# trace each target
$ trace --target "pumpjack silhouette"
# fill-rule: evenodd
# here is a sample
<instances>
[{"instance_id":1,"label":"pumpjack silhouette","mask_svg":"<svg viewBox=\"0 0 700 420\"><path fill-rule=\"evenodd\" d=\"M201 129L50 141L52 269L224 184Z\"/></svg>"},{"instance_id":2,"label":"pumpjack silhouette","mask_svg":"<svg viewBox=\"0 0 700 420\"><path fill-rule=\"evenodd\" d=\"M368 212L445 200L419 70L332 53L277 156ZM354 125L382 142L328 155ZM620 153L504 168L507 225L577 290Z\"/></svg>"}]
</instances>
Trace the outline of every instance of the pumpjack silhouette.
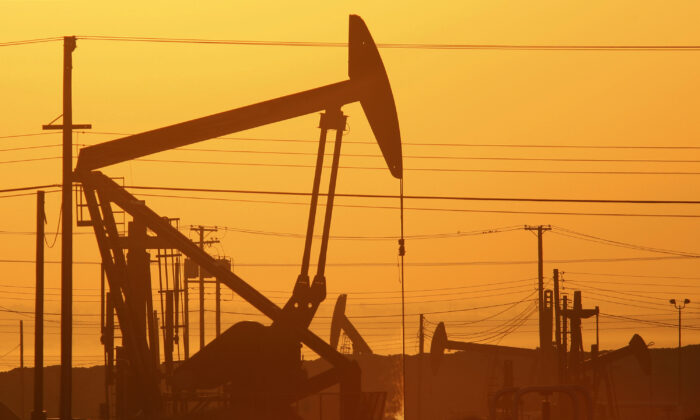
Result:
<instances>
[{"instance_id":1,"label":"pumpjack silhouette","mask_svg":"<svg viewBox=\"0 0 700 420\"><path fill-rule=\"evenodd\" d=\"M562 317L563 332L565 336L569 323L570 327L571 344L569 350L565 340L557 353L553 348L535 351L528 349L449 340L444 322L440 322L433 333L430 352L431 366L434 374L438 374L445 350L477 351L506 349L523 351L533 356L534 366L539 370L545 370L549 367L558 366L559 373L557 383L547 383L543 378L552 377L551 372L540 375L539 384L531 384L516 386L513 382L512 361L506 359L504 368L504 385L489 398L489 420L507 420L520 418L521 402L525 395L534 393L542 396L541 418L552 418L552 402L549 398L556 393L563 397L556 401L567 401L569 413L575 420L582 417L591 420L595 417L614 420L620 418L619 408L613 389L613 382L609 367L611 363L622 358L631 356L636 359L642 372L648 376L651 372L651 357L646 343L639 334L634 334L628 345L613 351L600 353L594 344L587 359L583 351L581 320L591 317L598 313L598 309L583 309L581 291L575 291L573 307L568 309L566 297L562 308L556 312ZM599 404L602 384L605 386L604 404ZM560 363L547 363L547 357L557 359ZM566 410L560 406L560 415L567 415Z\"/></svg>"},{"instance_id":2,"label":"pumpjack silhouette","mask_svg":"<svg viewBox=\"0 0 700 420\"><path fill-rule=\"evenodd\" d=\"M340 415L343 420L374 419L378 415L361 391L361 372L358 364L344 356L308 329L309 325L326 295L325 265L342 140L347 118L340 109L344 105L359 100L392 177L403 177L400 130L393 95L380 55L367 27L360 17L351 14L349 21L349 43L348 80L83 148L80 152L74 176L82 185L93 229L96 236L123 339L123 358L128 368L125 388L129 389L123 418L194 418L297 419L292 406L294 402L336 384L340 384ZM301 269L288 302L280 308L248 283L220 264L146 205L97 169L220 136L322 111L319 125L321 130ZM271 323L244 321L235 324L175 369L167 382L172 390L166 396L162 390L158 363L158 331L147 312L152 306L149 282L149 249L167 248L177 249L269 318ZM309 275L309 265L327 134L330 129L336 132L317 271L312 280ZM197 414L190 412L188 402L195 391L223 387L228 402L215 409ZM300 354L302 343L329 362L333 368L309 378L302 367ZM115 226L113 205L119 207L133 218L126 238L120 237Z\"/></svg>"}]
</instances>

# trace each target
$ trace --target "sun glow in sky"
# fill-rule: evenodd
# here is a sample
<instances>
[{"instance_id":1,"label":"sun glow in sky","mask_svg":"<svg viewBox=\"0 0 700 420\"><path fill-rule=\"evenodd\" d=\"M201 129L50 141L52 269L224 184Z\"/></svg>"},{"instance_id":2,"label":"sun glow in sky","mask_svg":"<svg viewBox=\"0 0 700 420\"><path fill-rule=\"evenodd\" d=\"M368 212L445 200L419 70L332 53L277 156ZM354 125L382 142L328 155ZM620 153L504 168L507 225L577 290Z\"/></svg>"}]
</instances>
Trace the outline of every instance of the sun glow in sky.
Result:
<instances>
[{"instance_id":1,"label":"sun glow in sky","mask_svg":"<svg viewBox=\"0 0 700 420\"><path fill-rule=\"evenodd\" d=\"M700 51L573 51L382 48L381 53L394 92L404 145L405 188L408 195L654 200L699 200L700 158L700 84ZM583 290L584 307L601 306L601 348L622 347L636 331L659 347L676 345L675 313L667 299L689 297L684 343L697 343L700 325L700 274L698 238L699 205L408 200L406 206L407 350L417 351L418 313L426 313L430 328L444 320L451 338L529 347L537 346L536 318L523 319L533 304L537 272L537 242L532 233L519 228L491 234L455 235L512 226L548 224L555 227L544 239L545 277L549 286L554 267L563 272L565 291ZM700 4L688 2L517 2L495 1L381 2L171 2L0 1L0 42L68 35L100 35L241 40L346 42L348 13L362 15L377 43L564 45L700 45ZM94 130L76 133L73 141L80 147L347 79L347 52L345 47L294 47L120 42L79 39L74 56L74 123L91 123ZM127 185L310 192L316 143L263 140L316 140L318 115L310 115L204 142L103 169L107 175L124 178ZM299 269L304 239L282 234L305 232L307 198L133 190L162 216L179 217L183 226L204 224L228 227L211 253L233 257L235 272L280 305L287 300ZM398 199L337 198L331 234L364 238L330 240L327 275L329 294L311 328L325 338L336 294L348 293L348 315L378 353L398 353L401 348L401 327L397 317L363 318L399 314L397 255L399 224ZM61 42L0 47L0 186L4 188L60 183L60 133L10 138L4 136L35 133L61 113ZM2 198L0 229L0 306L17 311L33 311L35 197L30 195ZM358 103L342 107L349 118L338 184L338 193L397 194L399 185L385 167L364 115ZM77 227L75 239L75 364L99 363L99 256L90 229ZM4 311L0 316L1 354L15 345L19 318L32 330L31 317ZM47 264L47 313L58 313L59 264ZM58 316L47 315L47 365L58 361ZM57 227L60 194L47 196L48 243ZM222 304L226 312L251 312L250 306L227 291ZM495 318L468 325L504 309L500 307L463 311L467 308L506 304L526 299ZM596 237L675 252L654 252L609 245ZM560 148L564 145L689 147L685 148ZM595 323L584 321L584 346L594 342ZM60 239L46 254L47 262L60 259ZM224 328L246 317L225 313ZM213 317L207 318L207 338L213 338ZM17 364L8 357L2 366Z\"/></svg>"}]
</instances>

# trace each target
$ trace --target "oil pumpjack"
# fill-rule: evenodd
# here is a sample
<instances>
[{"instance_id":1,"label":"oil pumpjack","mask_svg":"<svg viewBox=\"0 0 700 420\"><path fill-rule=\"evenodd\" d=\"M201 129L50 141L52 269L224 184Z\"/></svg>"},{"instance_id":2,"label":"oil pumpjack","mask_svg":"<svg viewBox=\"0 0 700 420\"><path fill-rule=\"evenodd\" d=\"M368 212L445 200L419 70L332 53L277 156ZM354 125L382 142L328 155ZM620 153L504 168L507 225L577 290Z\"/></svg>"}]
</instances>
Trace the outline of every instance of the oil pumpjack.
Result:
<instances>
[{"instance_id":1,"label":"oil pumpjack","mask_svg":"<svg viewBox=\"0 0 700 420\"><path fill-rule=\"evenodd\" d=\"M360 102L390 172L396 179L403 176L401 143L398 119L391 89L379 52L363 20L352 14L349 20L349 79L344 81L91 146L81 149L74 175L82 186L107 277L111 297L123 336L124 359L128 362L129 410L120 416L125 419L146 418L197 418L298 419L292 407L294 402L336 384L340 384L340 418L344 420L368 419L373 411L362 398L359 365L341 354L308 329L309 325L326 295L325 264L343 133L347 120L340 107L351 102ZM315 112L321 112L319 144L301 269L288 302L281 308L217 261L134 196L98 170L105 166ZM153 323L148 249L176 248L269 318L271 325L248 321L238 322L177 367L168 379L172 392L164 395L159 368L157 325ZM310 256L327 133L331 129L336 133L317 271L312 281L309 275ZM215 411L195 414L188 410L187 398L197 389L220 387L231 397ZM331 364L332 368L309 378L302 368L300 353L302 343ZM115 227L113 205L132 216L127 237L120 237Z\"/></svg>"},{"instance_id":2,"label":"oil pumpjack","mask_svg":"<svg viewBox=\"0 0 700 420\"><path fill-rule=\"evenodd\" d=\"M430 352L430 362L433 373L437 373L441 365L445 350L477 351L506 349L521 351L526 355L530 355L533 350L522 348L501 346L488 344L465 342L450 340L448 338L444 322L440 322L436 327L432 336Z\"/></svg>"},{"instance_id":3,"label":"oil pumpjack","mask_svg":"<svg viewBox=\"0 0 700 420\"><path fill-rule=\"evenodd\" d=\"M331 323L330 336L330 346L337 350L341 332L345 332L352 344L352 354L356 356L364 354L373 354L372 350L356 328L345 314L345 310L347 302L347 294L340 294L337 299Z\"/></svg>"},{"instance_id":4,"label":"oil pumpjack","mask_svg":"<svg viewBox=\"0 0 700 420\"><path fill-rule=\"evenodd\" d=\"M590 357L584 359L581 325L581 320L597 314L599 309L583 309L581 291L575 291L573 308L567 308L565 297L563 309L559 311L566 335L567 321L570 321L571 349L566 349L566 339L558 356L562 359L559 383L518 386L513 385L512 361L506 361L506 370L511 370L504 375L509 381L504 380L504 386L489 398L489 416L491 420L504 419L517 419L522 397L530 393L540 394L543 398L542 407L542 418L551 418L552 407L548 397L557 393L567 396L574 418L584 417L591 420L594 418L619 419L620 415L609 365L613 362L622 358L631 356L636 359L642 372L648 376L651 372L651 357L646 343L639 334L634 334L627 346L609 352L599 353L597 345L593 345ZM430 350L431 365L434 373L438 372L445 350L474 351L488 349L509 349L532 353L536 367L538 355L529 349L454 341L448 339L444 322L440 322L434 331ZM600 398L600 388L604 383L606 390L604 398ZM599 403L600 399L605 400L604 404Z\"/></svg>"}]
</instances>

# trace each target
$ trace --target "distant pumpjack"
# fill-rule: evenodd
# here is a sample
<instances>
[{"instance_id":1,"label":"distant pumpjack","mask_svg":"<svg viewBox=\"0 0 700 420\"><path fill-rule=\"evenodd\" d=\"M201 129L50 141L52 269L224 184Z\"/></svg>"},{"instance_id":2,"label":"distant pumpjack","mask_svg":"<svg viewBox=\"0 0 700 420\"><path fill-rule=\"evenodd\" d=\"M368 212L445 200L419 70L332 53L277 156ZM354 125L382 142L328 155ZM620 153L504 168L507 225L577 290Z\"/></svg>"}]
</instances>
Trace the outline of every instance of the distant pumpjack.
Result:
<instances>
[{"instance_id":1,"label":"distant pumpjack","mask_svg":"<svg viewBox=\"0 0 700 420\"><path fill-rule=\"evenodd\" d=\"M574 297L573 308L564 307L561 311L561 316L570 321L570 333L571 341L567 364L567 376L568 380L577 383L581 382L581 368L584 354L582 332L582 320L596 315L600 311L597 307L594 309L584 309L582 305L582 298L581 291L574 291Z\"/></svg>"},{"instance_id":2,"label":"distant pumpjack","mask_svg":"<svg viewBox=\"0 0 700 420\"><path fill-rule=\"evenodd\" d=\"M608 414L609 418L616 419L620 418L619 408L615 396L612 378L609 367L610 363L628 356L634 356L643 372L647 375L651 375L651 355L645 342L640 335L634 334L627 346L599 355L598 350L596 345L592 345L591 358L583 362L582 366L584 371L593 373L593 398L596 400L601 382L605 383Z\"/></svg>"},{"instance_id":3,"label":"distant pumpjack","mask_svg":"<svg viewBox=\"0 0 700 420\"><path fill-rule=\"evenodd\" d=\"M352 343L353 349L353 355L373 354L372 350L364 339L345 314L347 298L347 294L340 294L337 299L334 309L330 332L330 346L337 350L341 330L348 336Z\"/></svg>"},{"instance_id":4,"label":"distant pumpjack","mask_svg":"<svg viewBox=\"0 0 700 420\"><path fill-rule=\"evenodd\" d=\"M499 350L508 349L529 352L532 350L521 348L477 343L463 342L448 340L444 322L440 322L435 329L431 342L430 355L431 366L434 374L438 373L445 350L479 351L490 350Z\"/></svg>"}]
</instances>

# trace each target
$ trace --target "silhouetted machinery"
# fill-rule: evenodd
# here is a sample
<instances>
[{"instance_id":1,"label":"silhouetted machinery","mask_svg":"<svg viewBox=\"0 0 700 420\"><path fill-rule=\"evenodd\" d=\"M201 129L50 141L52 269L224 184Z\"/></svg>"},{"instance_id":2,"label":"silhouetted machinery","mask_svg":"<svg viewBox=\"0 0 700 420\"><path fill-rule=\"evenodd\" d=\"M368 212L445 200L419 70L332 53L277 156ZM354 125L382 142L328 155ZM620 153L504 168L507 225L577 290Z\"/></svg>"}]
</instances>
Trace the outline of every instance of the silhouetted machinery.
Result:
<instances>
[{"instance_id":1,"label":"silhouetted machinery","mask_svg":"<svg viewBox=\"0 0 700 420\"><path fill-rule=\"evenodd\" d=\"M641 336L635 334L627 346L610 352L600 353L594 344L589 358L585 358L581 329L581 320L597 314L599 309L583 309L581 291L575 291L573 308L567 308L567 297L560 313L563 319L563 335L567 332L567 320L570 324L571 348L567 349L567 339L562 340L562 350L559 355L563 362L559 365L563 370L558 384L529 384L525 386L515 386L513 382L512 361L508 360L505 367L503 388L496 392L489 400L489 414L491 419L518 419L520 407L521 398L528 394L539 394L542 398L542 419L549 419L552 411L550 396L557 394L564 397L574 418L597 418L619 419L620 415L609 367L611 363L625 357L633 356L637 360L642 371L648 376L651 372L651 358L647 347ZM505 349L526 351L537 357L541 356L529 349L454 341L448 339L444 322L439 322L433 334L430 351L431 366L435 374L439 369L445 350L480 351L487 349ZM606 391L604 405L599 402L600 387L604 384ZM554 364L539 364L540 369ZM547 374L540 377L546 378Z\"/></svg>"},{"instance_id":2,"label":"silhouetted machinery","mask_svg":"<svg viewBox=\"0 0 700 420\"><path fill-rule=\"evenodd\" d=\"M399 125L390 85L375 43L361 18L351 14L349 21L349 79L321 87L87 147L80 151L75 177L82 185L109 286L111 299L122 333L122 348L118 352L118 363L123 363L125 375L118 379L129 392L118 395L122 409L117 410L119 419L162 418L172 415L178 418L298 419L292 407L294 402L336 384L340 384L340 415L343 420L367 419L376 416L376 411L361 393L360 370L357 363L345 357L308 329L309 325L326 294L325 265L342 138L347 121L340 108L347 103L360 102L391 174L398 179L402 177L402 157ZM281 308L214 259L147 206L97 169L151 154L315 112L321 112L319 144L301 269L288 302ZM158 326L153 319L148 249L177 249L272 320L270 325L247 321L237 323L176 368L167 382L173 391L168 395L162 392L158 350ZM335 130L335 140L317 271L312 282L309 276L309 265L327 131ZM302 368L300 353L302 343L329 362L333 368L309 378ZM207 405L207 397L194 391L223 387L226 402L209 411L193 414L191 401L201 408ZM114 205L132 216L126 239L119 236L114 219ZM354 330L347 319L341 326L347 332Z\"/></svg>"},{"instance_id":3,"label":"silhouetted machinery","mask_svg":"<svg viewBox=\"0 0 700 420\"><path fill-rule=\"evenodd\" d=\"M509 349L531 353L532 351L528 349L477 343L454 341L448 339L444 322L440 322L436 327L431 340L430 356L431 366L434 373L437 373L441 364L445 350L479 351Z\"/></svg>"},{"instance_id":4,"label":"silhouetted machinery","mask_svg":"<svg viewBox=\"0 0 700 420\"><path fill-rule=\"evenodd\" d=\"M337 350L341 332L345 333L351 341L352 345L352 351L353 355L372 354L373 352L367 343L352 323L345 314L345 310L347 301L347 294L340 294L337 299L332 318L330 334L330 343L331 347Z\"/></svg>"},{"instance_id":5,"label":"silhouetted machinery","mask_svg":"<svg viewBox=\"0 0 700 420\"><path fill-rule=\"evenodd\" d=\"M635 333L630 340L628 345L619 349L601 354L599 354L596 344L592 346L591 357L582 363L583 370L592 375L592 381L593 399L596 401L600 392L601 383L605 384L606 394L605 396L607 413L604 414L612 419L616 419L620 418L618 403L615 394L614 384L609 366L613 362L622 358L633 356L637 361L642 372L646 375L651 375L651 356L647 346L641 336Z\"/></svg>"}]
</instances>

